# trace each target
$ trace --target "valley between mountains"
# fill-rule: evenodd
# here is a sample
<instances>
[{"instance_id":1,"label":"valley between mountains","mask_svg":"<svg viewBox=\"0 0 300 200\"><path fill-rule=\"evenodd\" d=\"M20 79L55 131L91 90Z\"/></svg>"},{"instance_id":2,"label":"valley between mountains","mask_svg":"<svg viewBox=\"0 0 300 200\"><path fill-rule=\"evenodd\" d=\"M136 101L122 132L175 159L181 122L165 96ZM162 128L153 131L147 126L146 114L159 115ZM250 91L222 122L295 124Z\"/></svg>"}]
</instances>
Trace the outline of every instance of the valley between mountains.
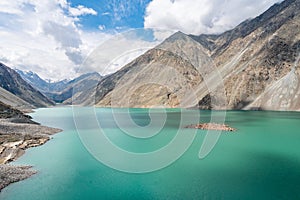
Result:
<instances>
[{"instance_id":1,"label":"valley between mountains","mask_svg":"<svg viewBox=\"0 0 300 200\"><path fill-rule=\"evenodd\" d=\"M1 175L0 189L12 182L24 179L34 173L27 167L13 167L5 164L19 157L27 148L43 144L49 139L51 135L61 130L41 126L32 121L26 113L36 108L52 107L58 104L87 106L145 108L157 107L174 108L190 108L210 110L263 110L286 111L300 111L300 0L286 0L270 7L267 11L253 19L246 20L233 29L220 34L210 35L189 35L181 32L177 32L155 47L124 66L114 73L104 76L96 72L84 74L72 80L64 80L57 82L46 81L39 77L36 73L17 70L18 66L7 66L0 62L0 171Z\"/></svg>"}]
</instances>

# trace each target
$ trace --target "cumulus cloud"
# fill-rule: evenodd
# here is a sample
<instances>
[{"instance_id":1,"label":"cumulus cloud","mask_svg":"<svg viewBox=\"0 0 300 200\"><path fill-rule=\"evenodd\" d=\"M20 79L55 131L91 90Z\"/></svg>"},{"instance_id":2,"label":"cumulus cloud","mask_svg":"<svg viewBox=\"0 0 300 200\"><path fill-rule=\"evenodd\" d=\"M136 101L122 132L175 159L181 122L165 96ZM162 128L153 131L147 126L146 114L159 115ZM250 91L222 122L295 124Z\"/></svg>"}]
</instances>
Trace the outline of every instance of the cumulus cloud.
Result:
<instances>
[{"instance_id":1,"label":"cumulus cloud","mask_svg":"<svg viewBox=\"0 0 300 200\"><path fill-rule=\"evenodd\" d=\"M99 32L92 33L81 30L77 24L79 16L89 14L96 15L97 13L91 9L81 6L73 7L65 0L45 0L41 1L31 0L17 0L13 1L7 0L0 0L0 61L14 68L18 68L24 70L31 70L38 73L41 77L54 80L60 80L66 78L72 78L79 75L77 70L83 59L93 48L107 37L106 34Z\"/></svg>"},{"instance_id":2,"label":"cumulus cloud","mask_svg":"<svg viewBox=\"0 0 300 200\"><path fill-rule=\"evenodd\" d=\"M0 0L0 62L3 62L10 67L28 71L29 70L36 72L44 79L59 80L67 78L73 78L83 73L93 71L97 71L105 74L114 72L130 61L142 54L146 50L155 46L160 41L146 41L140 38L136 37L119 36L115 40L112 34L100 32L106 27L100 25L98 30L92 31L86 31L80 25L80 16L89 14L94 16L98 13L92 9L81 6L74 7L66 0L45 0L41 1L33 0ZM102 52L102 56L91 60L89 55L96 55L98 51L102 47L107 48ZM119 16L123 16L123 12L128 11L126 5L122 10L114 10ZM81 64L86 58L95 62L87 65L90 62L85 62L85 66ZM125 0L119 0L124 3L119 5L125 5ZM162 38L165 36L156 33Z\"/></svg>"},{"instance_id":3,"label":"cumulus cloud","mask_svg":"<svg viewBox=\"0 0 300 200\"><path fill-rule=\"evenodd\" d=\"M0 1L0 11L1 13L12 14L22 14L22 11L20 9L20 5L18 0L14 1Z\"/></svg>"},{"instance_id":4,"label":"cumulus cloud","mask_svg":"<svg viewBox=\"0 0 300 200\"><path fill-rule=\"evenodd\" d=\"M56 41L60 43L62 46L63 47L73 47L78 48L82 43L79 33L77 32L75 27L71 25L63 25L53 22L49 21L44 23L43 30L44 30L46 34L52 35Z\"/></svg>"},{"instance_id":5,"label":"cumulus cloud","mask_svg":"<svg viewBox=\"0 0 300 200\"><path fill-rule=\"evenodd\" d=\"M114 72L118 70L128 63L130 62L150 49L161 43L166 37L170 36L170 32L165 33L164 31L143 29L134 29L129 31L118 34L111 37L100 45L92 52L88 56L84 63L84 67L88 68L92 71L97 71L103 75L106 75Z\"/></svg>"},{"instance_id":6,"label":"cumulus cloud","mask_svg":"<svg viewBox=\"0 0 300 200\"><path fill-rule=\"evenodd\" d=\"M94 9L90 8L87 8L81 5L77 6L76 8L74 7L69 7L69 13L73 16L78 17L76 16L89 15L97 15L97 13Z\"/></svg>"},{"instance_id":7,"label":"cumulus cloud","mask_svg":"<svg viewBox=\"0 0 300 200\"><path fill-rule=\"evenodd\" d=\"M157 28L177 30L190 34L213 33L219 33L234 27L246 19L255 17L264 11L269 7L275 3L282 1L283 0L267 0L263 1L259 0L229 0L225 1L221 0L197 0L199 1L191 0L152 0L146 9L146 13L144 25L147 28Z\"/></svg>"},{"instance_id":8,"label":"cumulus cloud","mask_svg":"<svg viewBox=\"0 0 300 200\"><path fill-rule=\"evenodd\" d=\"M103 25L94 25L99 30L92 32L84 30L80 25L80 16L98 14L94 9L85 7L81 5L74 7L66 0L45 0L41 1L33 0L0 0L0 61L12 67L37 72L41 77L54 80L58 80L74 77L89 70L95 70L106 74L116 71L125 64L156 45L176 30L194 34L222 32L233 27L247 18L257 16L278 0L266 0L262 1L256 0L229 0L225 1L217 0L152 0L147 7L144 25L148 28L158 28L171 31L154 31L155 41L151 41L136 37L131 37L127 34L111 38L111 34L100 32L109 29ZM112 0L107 4L112 12L98 15L111 15L121 19L128 17L130 13L136 12L136 5L146 6L146 1L140 0L134 0L130 2L125 0ZM88 57L87 65L83 69L81 63ZM100 46L106 48L104 52L100 50Z\"/></svg>"},{"instance_id":9,"label":"cumulus cloud","mask_svg":"<svg viewBox=\"0 0 300 200\"><path fill-rule=\"evenodd\" d=\"M80 64L82 61L83 56L82 56L80 48L80 45L82 45L82 42L81 37L79 33L73 25L63 25L53 22L50 21L45 23L43 29L46 34L49 35L53 36L57 43L58 42L61 46L61 48L65 51L65 55L75 64Z\"/></svg>"}]
</instances>

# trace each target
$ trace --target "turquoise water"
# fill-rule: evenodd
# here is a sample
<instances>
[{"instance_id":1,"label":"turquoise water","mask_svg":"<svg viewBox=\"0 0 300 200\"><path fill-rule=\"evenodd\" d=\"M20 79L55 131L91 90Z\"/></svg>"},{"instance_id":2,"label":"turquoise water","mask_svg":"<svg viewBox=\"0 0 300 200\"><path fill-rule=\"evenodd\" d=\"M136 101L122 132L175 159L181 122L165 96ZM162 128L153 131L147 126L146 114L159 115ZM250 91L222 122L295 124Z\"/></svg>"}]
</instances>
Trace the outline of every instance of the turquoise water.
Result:
<instances>
[{"instance_id":1,"label":"turquoise water","mask_svg":"<svg viewBox=\"0 0 300 200\"><path fill-rule=\"evenodd\" d=\"M292 112L276 112L234 111L226 113L226 123L239 130L234 133L223 133L210 154L205 159L199 160L198 154L206 132L199 130L189 148L177 161L165 168L154 172L142 174L136 174L121 172L106 166L93 157L84 146L79 138L74 124L72 108L61 108L39 109L32 115L36 121L49 126L61 128L65 131L55 135L46 145L27 150L26 154L15 163L33 165L39 173L24 181L13 184L3 190L0 194L0 200L41 200L112 199L247 199L300 199L300 113ZM177 133L180 128L189 138L194 130L183 129L179 122L182 115L179 110L167 110L167 123L160 133L148 139L139 139L124 134L115 123L109 109L100 109L96 109L99 122L110 140L121 148L132 152L143 153L156 150L166 145ZM136 123L145 127L150 123L147 109L131 109L131 116ZM200 111L200 116L203 121L210 121L210 112ZM190 116L197 115L199 111L185 111ZM84 117L87 108L76 108L82 111ZM161 111L157 110L154 115L159 115ZM118 113L126 113L121 108Z\"/></svg>"}]
</instances>

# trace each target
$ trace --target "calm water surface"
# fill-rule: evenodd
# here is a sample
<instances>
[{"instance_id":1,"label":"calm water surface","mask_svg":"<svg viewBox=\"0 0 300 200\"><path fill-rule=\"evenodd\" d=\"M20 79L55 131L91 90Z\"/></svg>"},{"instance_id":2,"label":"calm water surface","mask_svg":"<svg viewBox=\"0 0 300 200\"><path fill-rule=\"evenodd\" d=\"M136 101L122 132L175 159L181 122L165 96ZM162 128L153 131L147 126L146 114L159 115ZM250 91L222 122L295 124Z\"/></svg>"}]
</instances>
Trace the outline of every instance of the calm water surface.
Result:
<instances>
[{"instance_id":1,"label":"calm water surface","mask_svg":"<svg viewBox=\"0 0 300 200\"><path fill-rule=\"evenodd\" d=\"M198 153L206 132L199 130L193 143L183 156L170 166L155 172L144 174L131 174L117 171L102 164L89 154L80 140L74 124L72 108L62 108L39 109L32 115L36 121L48 126L61 128L65 131L53 136L52 140L45 145L27 150L26 154L14 163L31 165L40 172L31 178L11 185L0 193L0 200L55 200L110 199L213 199L300 199L300 113L292 112L253 112L233 111L227 112L226 123L239 130L234 133L223 133L213 151L203 160L198 160ZM130 137L122 132L114 122L109 109L98 108L96 112L99 121L103 124L109 138L121 148L134 152L148 152L163 147L176 135L177 130L182 128L179 123L181 114L179 110L168 110L166 123L161 133L152 138L143 140ZM131 116L138 125L146 126L149 122L148 109L131 109ZM201 111L201 117L203 121L210 121L210 112ZM81 108L84 117L85 110L91 108ZM184 111L192 114L200 111ZM188 134L193 130L184 130Z\"/></svg>"}]
</instances>

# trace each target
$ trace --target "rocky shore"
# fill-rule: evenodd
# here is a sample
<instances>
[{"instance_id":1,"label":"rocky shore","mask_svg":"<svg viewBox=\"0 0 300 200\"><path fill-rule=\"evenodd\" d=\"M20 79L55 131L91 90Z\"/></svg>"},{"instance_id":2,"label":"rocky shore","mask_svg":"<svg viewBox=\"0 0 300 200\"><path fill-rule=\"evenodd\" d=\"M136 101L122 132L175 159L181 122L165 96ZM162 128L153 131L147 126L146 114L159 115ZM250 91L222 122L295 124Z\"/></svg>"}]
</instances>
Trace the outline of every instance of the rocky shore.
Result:
<instances>
[{"instance_id":1,"label":"rocky shore","mask_svg":"<svg viewBox=\"0 0 300 200\"><path fill-rule=\"evenodd\" d=\"M0 104L0 191L5 187L11 183L26 179L37 172L31 169L31 166L18 166L8 165L8 163L15 160L24 154L26 149L33 147L45 144L49 140L51 135L62 131L59 129L42 126L35 122L31 120L31 117L24 114L23 113L4 104Z\"/></svg>"},{"instance_id":2,"label":"rocky shore","mask_svg":"<svg viewBox=\"0 0 300 200\"><path fill-rule=\"evenodd\" d=\"M225 131L230 131L228 132L236 131L236 129L228 126L229 125L224 124L208 123L202 123L194 125L189 125L184 128L190 128L206 130L210 130Z\"/></svg>"},{"instance_id":3,"label":"rocky shore","mask_svg":"<svg viewBox=\"0 0 300 200\"><path fill-rule=\"evenodd\" d=\"M2 189L12 183L20 181L25 179L31 176L36 173L36 171L31 169L31 166L15 166L4 164L0 164L0 193Z\"/></svg>"},{"instance_id":4,"label":"rocky shore","mask_svg":"<svg viewBox=\"0 0 300 200\"><path fill-rule=\"evenodd\" d=\"M0 119L0 164L5 164L18 158L23 155L25 150L29 148L39 146L45 144L50 138L49 136L56 133L62 130L47 127L36 124L23 123L19 123L11 122L16 119ZM17 120L20 122L20 119Z\"/></svg>"}]
</instances>

